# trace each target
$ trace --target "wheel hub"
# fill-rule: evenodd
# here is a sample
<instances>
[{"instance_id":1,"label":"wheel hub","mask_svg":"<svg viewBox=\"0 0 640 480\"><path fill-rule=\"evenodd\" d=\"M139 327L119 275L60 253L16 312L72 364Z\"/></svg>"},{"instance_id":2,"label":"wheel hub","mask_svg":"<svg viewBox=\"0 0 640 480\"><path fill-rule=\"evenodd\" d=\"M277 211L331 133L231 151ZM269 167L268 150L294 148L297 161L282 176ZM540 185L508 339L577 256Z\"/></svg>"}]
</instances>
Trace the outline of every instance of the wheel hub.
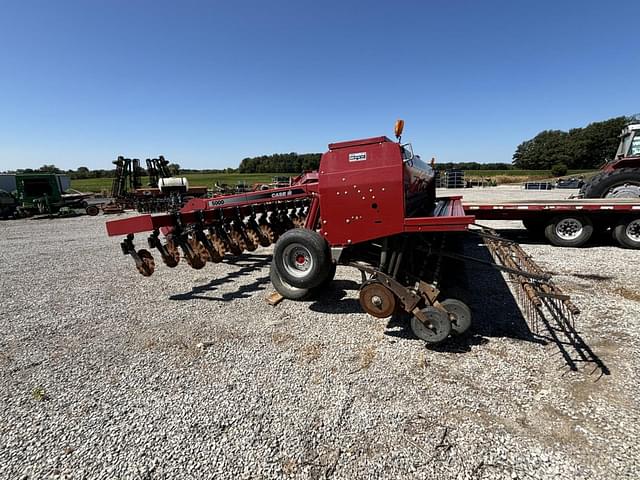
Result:
<instances>
[{"instance_id":1,"label":"wheel hub","mask_svg":"<svg viewBox=\"0 0 640 480\"><path fill-rule=\"evenodd\" d=\"M572 218L568 218L560 221L556 226L556 233L561 239L566 240L572 240L578 238L582 234L583 228L582 224L577 220Z\"/></svg>"},{"instance_id":2,"label":"wheel hub","mask_svg":"<svg viewBox=\"0 0 640 480\"><path fill-rule=\"evenodd\" d=\"M629 223L626 228L626 235L631 239L636 242L640 242L640 218Z\"/></svg>"},{"instance_id":3,"label":"wheel hub","mask_svg":"<svg viewBox=\"0 0 640 480\"><path fill-rule=\"evenodd\" d=\"M627 183L625 184L616 186L610 189L605 196L605 198L640 198L640 184Z\"/></svg>"},{"instance_id":4,"label":"wheel hub","mask_svg":"<svg viewBox=\"0 0 640 480\"><path fill-rule=\"evenodd\" d=\"M304 246L300 244L291 244L286 247L283 253L284 261L284 267L290 275L300 278L306 276L309 271L313 268L313 259L309 250Z\"/></svg>"}]
</instances>

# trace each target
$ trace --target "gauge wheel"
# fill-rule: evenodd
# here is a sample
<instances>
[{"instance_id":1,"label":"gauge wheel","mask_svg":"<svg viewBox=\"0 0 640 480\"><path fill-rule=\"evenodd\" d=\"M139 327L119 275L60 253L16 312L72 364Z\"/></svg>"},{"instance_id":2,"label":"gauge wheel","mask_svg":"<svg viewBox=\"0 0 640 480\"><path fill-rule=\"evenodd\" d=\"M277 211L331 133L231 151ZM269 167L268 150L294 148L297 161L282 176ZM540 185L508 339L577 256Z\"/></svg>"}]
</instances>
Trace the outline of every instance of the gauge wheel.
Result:
<instances>
[{"instance_id":1,"label":"gauge wheel","mask_svg":"<svg viewBox=\"0 0 640 480\"><path fill-rule=\"evenodd\" d=\"M427 318L426 324L413 315L411 322L411 329L416 336L426 342L432 344L438 343L446 339L451 332L452 326L448 316L445 312L432 306L429 306L422 309Z\"/></svg>"},{"instance_id":2,"label":"gauge wheel","mask_svg":"<svg viewBox=\"0 0 640 480\"><path fill-rule=\"evenodd\" d=\"M449 313L449 317L451 324L452 334L463 334L471 325L472 316L470 308L462 301L454 298L448 298L441 302L440 303L445 310Z\"/></svg>"}]
</instances>

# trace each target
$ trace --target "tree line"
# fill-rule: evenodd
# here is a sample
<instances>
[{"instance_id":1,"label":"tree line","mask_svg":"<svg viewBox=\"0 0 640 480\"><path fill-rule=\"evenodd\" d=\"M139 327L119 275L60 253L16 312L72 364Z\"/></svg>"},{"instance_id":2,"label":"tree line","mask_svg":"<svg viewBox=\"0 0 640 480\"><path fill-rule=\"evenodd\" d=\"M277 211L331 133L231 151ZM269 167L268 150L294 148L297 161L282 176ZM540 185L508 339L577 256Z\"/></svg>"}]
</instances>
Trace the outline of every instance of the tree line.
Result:
<instances>
[{"instance_id":1,"label":"tree line","mask_svg":"<svg viewBox=\"0 0 640 480\"><path fill-rule=\"evenodd\" d=\"M315 170L319 168L321 153L311 153L299 154L295 152L290 153L266 155L255 157L248 157L243 159L240 164L238 170L239 173L295 173L310 170Z\"/></svg>"},{"instance_id":2,"label":"tree line","mask_svg":"<svg viewBox=\"0 0 640 480\"><path fill-rule=\"evenodd\" d=\"M525 141L520 144L513 155L513 166L520 169L557 169L561 170L572 169L596 169L607 160L613 158L616 152L619 141L619 135L622 129L631 119L627 117L621 116L602 121L592 123L583 128L575 128L568 131L556 130L544 130L531 139Z\"/></svg>"},{"instance_id":3,"label":"tree line","mask_svg":"<svg viewBox=\"0 0 640 480\"><path fill-rule=\"evenodd\" d=\"M556 130L545 130L518 145L513 155L511 164L507 163L449 162L436 164L436 169L489 170L511 170L515 169L534 170L552 170L561 174L568 169L596 169L605 161L612 158L615 154L619 140L620 131L632 118L622 116L592 123L582 128L575 128L568 131ZM177 164L168 164L172 174L199 173L295 173L319 168L321 153L301 153L291 152L243 158L237 170L233 168L215 169L183 169ZM53 165L44 165L38 169L23 169L6 173L31 173L35 172L64 173L74 179L95 178L111 178L115 176L115 169L90 169L84 166L79 167L75 170L62 170ZM146 175L142 168L139 173Z\"/></svg>"}]
</instances>

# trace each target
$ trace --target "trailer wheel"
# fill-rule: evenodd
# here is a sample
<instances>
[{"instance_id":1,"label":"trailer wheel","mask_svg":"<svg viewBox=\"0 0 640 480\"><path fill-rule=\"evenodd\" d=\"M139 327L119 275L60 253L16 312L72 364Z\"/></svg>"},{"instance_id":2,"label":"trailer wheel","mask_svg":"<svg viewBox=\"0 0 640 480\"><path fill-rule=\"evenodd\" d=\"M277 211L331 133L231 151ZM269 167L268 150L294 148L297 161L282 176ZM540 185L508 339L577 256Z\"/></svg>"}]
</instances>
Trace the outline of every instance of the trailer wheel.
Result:
<instances>
[{"instance_id":1,"label":"trailer wheel","mask_svg":"<svg viewBox=\"0 0 640 480\"><path fill-rule=\"evenodd\" d=\"M636 218L634 219L627 219L623 220L616 225L613 231L614 237L623 248L640 249L640 218Z\"/></svg>"},{"instance_id":2,"label":"trailer wheel","mask_svg":"<svg viewBox=\"0 0 640 480\"><path fill-rule=\"evenodd\" d=\"M276 291L285 298L291 300L303 300L310 297L312 293L310 289L294 287L283 280L279 274L274 262L272 262L270 270L270 279L273 286Z\"/></svg>"},{"instance_id":3,"label":"trailer wheel","mask_svg":"<svg viewBox=\"0 0 640 480\"><path fill-rule=\"evenodd\" d=\"M440 302L441 304L449 314L450 321L453 334L463 334L471 325L472 314L470 308L462 301L454 298L450 298Z\"/></svg>"},{"instance_id":4,"label":"trailer wheel","mask_svg":"<svg viewBox=\"0 0 640 480\"><path fill-rule=\"evenodd\" d=\"M306 229L293 229L285 232L276 243L274 250L274 264L281 278L294 287L310 289L323 283L329 275L331 266L331 256L327 242L317 232Z\"/></svg>"},{"instance_id":5,"label":"trailer wheel","mask_svg":"<svg viewBox=\"0 0 640 480\"><path fill-rule=\"evenodd\" d=\"M565 247L578 247L582 246L589 240L593 233L593 225L590 219L583 215L566 214L554 217L551 221L545 228L545 235L548 241L554 245Z\"/></svg>"},{"instance_id":6,"label":"trailer wheel","mask_svg":"<svg viewBox=\"0 0 640 480\"><path fill-rule=\"evenodd\" d=\"M422 309L422 312L428 317L428 324L422 323L417 317L413 316L411 320L411 329L416 336L426 342L434 344L442 341L448 337L451 332L452 326L450 321L446 313L432 306L429 306Z\"/></svg>"}]
</instances>

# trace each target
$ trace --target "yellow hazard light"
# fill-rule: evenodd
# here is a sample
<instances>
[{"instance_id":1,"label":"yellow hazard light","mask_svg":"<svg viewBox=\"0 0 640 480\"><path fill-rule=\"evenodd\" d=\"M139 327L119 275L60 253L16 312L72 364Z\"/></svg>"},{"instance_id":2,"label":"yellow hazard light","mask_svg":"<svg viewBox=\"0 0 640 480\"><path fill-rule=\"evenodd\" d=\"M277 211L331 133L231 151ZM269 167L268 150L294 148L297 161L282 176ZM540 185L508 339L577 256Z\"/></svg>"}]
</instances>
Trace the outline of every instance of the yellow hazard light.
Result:
<instances>
[{"instance_id":1,"label":"yellow hazard light","mask_svg":"<svg viewBox=\"0 0 640 480\"><path fill-rule=\"evenodd\" d=\"M394 130L396 138L400 138L400 137L402 134L404 126L404 120L400 119L396 121Z\"/></svg>"}]
</instances>

